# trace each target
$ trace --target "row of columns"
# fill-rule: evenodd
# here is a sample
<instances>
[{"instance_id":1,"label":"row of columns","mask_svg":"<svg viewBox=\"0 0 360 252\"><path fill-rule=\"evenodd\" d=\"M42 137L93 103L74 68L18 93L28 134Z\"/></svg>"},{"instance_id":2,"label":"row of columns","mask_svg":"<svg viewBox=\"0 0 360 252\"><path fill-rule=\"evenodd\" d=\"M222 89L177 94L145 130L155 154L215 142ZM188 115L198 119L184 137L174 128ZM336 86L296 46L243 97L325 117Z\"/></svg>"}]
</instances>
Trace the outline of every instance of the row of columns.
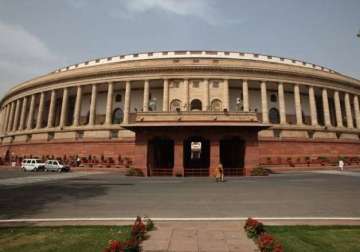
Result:
<instances>
[{"instance_id":1,"label":"row of columns","mask_svg":"<svg viewBox=\"0 0 360 252\"><path fill-rule=\"evenodd\" d=\"M32 129L32 125L35 107L35 93L29 97L25 97L17 100L7 105L1 112L1 120L0 131L7 132L27 129L28 130ZM106 108L105 125L110 125L112 121L114 82L108 83ZM286 112L284 88L283 83L278 83L278 102L280 118L280 124L286 124ZM294 84L294 100L296 120L297 125L303 125L301 102L300 88L298 84ZM267 96L267 83L263 81L260 83L261 95L262 121L265 123L269 123ZM314 88L309 85L308 90L311 125L318 126ZM92 85L89 119L88 125L91 126L95 125L96 106L97 98L97 84ZM72 126L78 127L81 109L82 95L82 86L78 86L76 94L73 122ZM59 128L65 127L66 122L69 91L67 87L63 90ZM130 81L125 81L125 88L124 114L123 123L129 123L130 102L131 94L131 86ZM56 90L52 90L51 93L49 110L47 124L47 128L52 128L54 125L56 98ZM327 89L323 88L322 95L324 122L325 126L331 127L329 106ZM343 127L342 114L339 92L334 90L334 98L337 127ZM38 111L35 128L40 130L43 119L45 99L45 92L41 92ZM345 105L345 110L348 128L354 128L349 94L345 93L344 99ZM248 80L242 80L243 112L249 112L249 101ZM169 80L164 78L163 85L163 112L169 111ZM149 103L150 85L149 80L144 80L143 111L148 112ZM229 110L229 80L225 79L222 86L223 90L223 108ZM360 113L358 96L355 95L353 100L356 123L356 127L360 129ZM204 107L209 108L209 80L206 78ZM185 103L189 105L189 79L184 79L185 91ZM30 104L27 122L25 122L27 104L30 97Z\"/></svg>"}]
</instances>

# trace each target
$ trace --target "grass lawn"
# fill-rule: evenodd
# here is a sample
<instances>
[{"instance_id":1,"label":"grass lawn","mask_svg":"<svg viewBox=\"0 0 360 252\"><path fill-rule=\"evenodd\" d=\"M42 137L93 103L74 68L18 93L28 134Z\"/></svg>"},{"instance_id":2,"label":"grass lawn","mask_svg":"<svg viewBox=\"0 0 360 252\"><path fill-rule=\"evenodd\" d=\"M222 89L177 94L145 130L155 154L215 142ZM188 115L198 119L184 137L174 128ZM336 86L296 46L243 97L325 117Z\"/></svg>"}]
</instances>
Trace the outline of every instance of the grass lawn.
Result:
<instances>
[{"instance_id":1,"label":"grass lawn","mask_svg":"<svg viewBox=\"0 0 360 252\"><path fill-rule=\"evenodd\" d=\"M25 251L30 252L37 251L41 252L46 251L52 251L50 252L61 251L71 252L92 251L97 252L102 251L107 245L109 240L115 240L115 239L123 241L129 238L131 227L129 226L65 226L63 227L26 227L0 228L0 252L12 252Z\"/></svg>"},{"instance_id":2,"label":"grass lawn","mask_svg":"<svg viewBox=\"0 0 360 252\"><path fill-rule=\"evenodd\" d=\"M265 228L268 233L270 233L282 243L286 252L296 252L300 251L313 252L353 252L360 251L360 226L266 226Z\"/></svg>"}]
</instances>

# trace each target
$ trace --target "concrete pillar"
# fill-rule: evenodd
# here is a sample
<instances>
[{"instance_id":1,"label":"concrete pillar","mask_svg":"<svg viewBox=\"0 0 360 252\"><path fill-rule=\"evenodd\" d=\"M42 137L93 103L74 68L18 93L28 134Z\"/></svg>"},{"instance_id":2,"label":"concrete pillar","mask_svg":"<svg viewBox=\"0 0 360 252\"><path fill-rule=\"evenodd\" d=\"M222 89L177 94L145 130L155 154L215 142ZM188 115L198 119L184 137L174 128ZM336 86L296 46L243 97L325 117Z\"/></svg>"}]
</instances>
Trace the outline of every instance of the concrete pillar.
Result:
<instances>
[{"instance_id":1,"label":"concrete pillar","mask_svg":"<svg viewBox=\"0 0 360 252\"><path fill-rule=\"evenodd\" d=\"M9 117L9 121L7 129L8 132L12 131L13 122L15 110L15 102L12 102L11 105L10 113Z\"/></svg>"},{"instance_id":2,"label":"concrete pillar","mask_svg":"<svg viewBox=\"0 0 360 252\"><path fill-rule=\"evenodd\" d=\"M27 112L26 110L27 106L27 97L24 97L23 100L22 104L22 108L20 118L19 129L20 131L24 129L25 123L25 116Z\"/></svg>"},{"instance_id":3,"label":"concrete pillar","mask_svg":"<svg viewBox=\"0 0 360 252\"><path fill-rule=\"evenodd\" d=\"M294 86L294 97L295 109L297 125L302 125L303 123L302 113L301 102L300 91L299 86L300 85L296 84Z\"/></svg>"},{"instance_id":4,"label":"concrete pillar","mask_svg":"<svg viewBox=\"0 0 360 252\"><path fill-rule=\"evenodd\" d=\"M352 128L354 127L353 123L353 119L352 114L350 101L349 94L347 93L345 93L345 108L347 123L347 128Z\"/></svg>"},{"instance_id":5,"label":"concrete pillar","mask_svg":"<svg viewBox=\"0 0 360 252\"><path fill-rule=\"evenodd\" d=\"M73 126L75 127L79 126L79 123L81 111L82 93L82 86L79 85L77 88L77 93L76 97L74 113L73 122Z\"/></svg>"},{"instance_id":6,"label":"concrete pillar","mask_svg":"<svg viewBox=\"0 0 360 252\"><path fill-rule=\"evenodd\" d=\"M126 81L125 88L125 93L124 110L124 117L123 122L124 124L128 124L129 122L130 104L131 94L131 88L130 81Z\"/></svg>"},{"instance_id":7,"label":"concrete pillar","mask_svg":"<svg viewBox=\"0 0 360 252\"><path fill-rule=\"evenodd\" d=\"M330 127L331 127L331 123L329 110L329 106L327 90L325 89L326 88L322 89L322 94L323 108L324 118L325 126Z\"/></svg>"},{"instance_id":8,"label":"concrete pillar","mask_svg":"<svg viewBox=\"0 0 360 252\"><path fill-rule=\"evenodd\" d=\"M54 115L55 111L56 97L56 90L52 90L51 93L50 104L49 108L48 117L47 128L52 128L54 125Z\"/></svg>"},{"instance_id":9,"label":"concrete pillar","mask_svg":"<svg viewBox=\"0 0 360 252\"><path fill-rule=\"evenodd\" d=\"M268 106L267 99L267 95L266 82L264 81L262 81L260 85L261 89L261 96L262 114L262 119L263 123L269 123Z\"/></svg>"},{"instance_id":10,"label":"concrete pillar","mask_svg":"<svg viewBox=\"0 0 360 252\"><path fill-rule=\"evenodd\" d=\"M224 79L223 86L223 92L224 98L223 105L223 109L227 109L229 112L229 81L228 79Z\"/></svg>"},{"instance_id":11,"label":"concrete pillar","mask_svg":"<svg viewBox=\"0 0 360 252\"><path fill-rule=\"evenodd\" d=\"M111 82L109 83L108 84L108 91L107 96L106 111L105 124L107 125L111 125L112 123L112 118L113 100L113 83Z\"/></svg>"},{"instance_id":12,"label":"concrete pillar","mask_svg":"<svg viewBox=\"0 0 360 252\"><path fill-rule=\"evenodd\" d=\"M41 125L42 123L44 107L44 99L45 95L43 91L40 95L39 109L38 112L36 125L36 129L39 129L43 126Z\"/></svg>"},{"instance_id":13,"label":"concrete pillar","mask_svg":"<svg viewBox=\"0 0 360 252\"><path fill-rule=\"evenodd\" d=\"M60 120L59 127L61 128L65 126L66 126L67 109L68 97L68 88L64 88L63 93L62 105L61 109Z\"/></svg>"},{"instance_id":14,"label":"concrete pillar","mask_svg":"<svg viewBox=\"0 0 360 252\"><path fill-rule=\"evenodd\" d=\"M359 104L359 100L357 95L354 95L354 110L355 114L356 124L357 129L360 129L360 115Z\"/></svg>"},{"instance_id":15,"label":"concrete pillar","mask_svg":"<svg viewBox=\"0 0 360 252\"><path fill-rule=\"evenodd\" d=\"M91 98L90 107L89 121L88 125L95 125L96 115L96 108L97 90L97 85L93 83L92 88Z\"/></svg>"},{"instance_id":16,"label":"concrete pillar","mask_svg":"<svg viewBox=\"0 0 360 252\"><path fill-rule=\"evenodd\" d=\"M166 112L169 110L169 83L168 79L164 79L163 86L163 111Z\"/></svg>"},{"instance_id":17,"label":"concrete pillar","mask_svg":"<svg viewBox=\"0 0 360 252\"><path fill-rule=\"evenodd\" d=\"M279 104L280 120L280 124L286 124L286 112L285 105L284 90L283 83L279 83L278 86L278 96Z\"/></svg>"},{"instance_id":18,"label":"concrete pillar","mask_svg":"<svg viewBox=\"0 0 360 252\"><path fill-rule=\"evenodd\" d=\"M318 126L317 113L315 97L314 88L311 86L309 86L309 105L310 109L311 123L312 126Z\"/></svg>"},{"instance_id":19,"label":"concrete pillar","mask_svg":"<svg viewBox=\"0 0 360 252\"><path fill-rule=\"evenodd\" d=\"M2 110L1 108L0 115L0 134L1 136L4 132L3 131L3 127L5 120L4 116L5 106Z\"/></svg>"},{"instance_id":20,"label":"concrete pillar","mask_svg":"<svg viewBox=\"0 0 360 252\"><path fill-rule=\"evenodd\" d=\"M340 92L336 91L334 93L334 99L335 107L336 117L337 127L343 127L342 114L340 100L339 93Z\"/></svg>"},{"instance_id":21,"label":"concrete pillar","mask_svg":"<svg viewBox=\"0 0 360 252\"><path fill-rule=\"evenodd\" d=\"M188 79L184 79L185 96L185 109L186 111L190 111L190 107L189 94L189 81Z\"/></svg>"},{"instance_id":22,"label":"concrete pillar","mask_svg":"<svg viewBox=\"0 0 360 252\"><path fill-rule=\"evenodd\" d=\"M204 89L205 94L204 105L203 110L206 111L210 111L210 99L209 88L210 82L209 84L209 79L205 79L205 91Z\"/></svg>"},{"instance_id":23,"label":"concrete pillar","mask_svg":"<svg viewBox=\"0 0 360 252\"><path fill-rule=\"evenodd\" d=\"M6 107L6 122L4 126L4 132L8 132L8 128L10 116L11 106L9 103Z\"/></svg>"},{"instance_id":24,"label":"concrete pillar","mask_svg":"<svg viewBox=\"0 0 360 252\"><path fill-rule=\"evenodd\" d=\"M16 102L15 113L14 117L12 130L15 131L17 130L19 117L21 103L20 105L20 100L19 98Z\"/></svg>"},{"instance_id":25,"label":"concrete pillar","mask_svg":"<svg viewBox=\"0 0 360 252\"><path fill-rule=\"evenodd\" d=\"M32 95L31 97L30 104L29 113L27 123L27 128L28 130L32 129L32 123L34 114L35 102L35 95Z\"/></svg>"},{"instance_id":26,"label":"concrete pillar","mask_svg":"<svg viewBox=\"0 0 360 252\"><path fill-rule=\"evenodd\" d=\"M247 80L243 80L242 88L243 94L243 108L244 112L249 112L249 101L248 88L248 84Z\"/></svg>"},{"instance_id":27,"label":"concrete pillar","mask_svg":"<svg viewBox=\"0 0 360 252\"><path fill-rule=\"evenodd\" d=\"M149 84L149 80L145 80L144 82L144 86L143 101L143 112L148 112L149 104L149 95L150 91Z\"/></svg>"}]
</instances>

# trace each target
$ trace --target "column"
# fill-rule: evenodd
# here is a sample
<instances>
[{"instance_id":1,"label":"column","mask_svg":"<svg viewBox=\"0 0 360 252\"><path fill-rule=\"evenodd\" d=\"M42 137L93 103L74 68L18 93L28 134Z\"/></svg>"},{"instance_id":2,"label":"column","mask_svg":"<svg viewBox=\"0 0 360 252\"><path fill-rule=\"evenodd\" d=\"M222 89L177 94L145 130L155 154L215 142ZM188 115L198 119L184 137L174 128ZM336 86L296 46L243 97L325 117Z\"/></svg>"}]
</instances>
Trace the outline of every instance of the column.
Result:
<instances>
[{"instance_id":1,"label":"column","mask_svg":"<svg viewBox=\"0 0 360 252\"><path fill-rule=\"evenodd\" d=\"M37 118L36 129L40 129L42 127L41 123L42 125L42 121L44 106L44 92L42 92L40 96L39 108Z\"/></svg>"},{"instance_id":2,"label":"column","mask_svg":"<svg viewBox=\"0 0 360 252\"><path fill-rule=\"evenodd\" d=\"M249 101L248 88L248 84L247 80L243 80L242 88L243 94L243 108L244 112L249 112Z\"/></svg>"},{"instance_id":3,"label":"column","mask_svg":"<svg viewBox=\"0 0 360 252\"><path fill-rule=\"evenodd\" d=\"M124 124L128 124L129 122L130 103L130 99L131 91L130 81L126 81L125 88L125 93L124 110L124 117L123 122Z\"/></svg>"},{"instance_id":4,"label":"column","mask_svg":"<svg viewBox=\"0 0 360 252\"><path fill-rule=\"evenodd\" d=\"M331 127L331 123L329 109L328 96L326 88L322 89L322 93L323 107L324 118L325 126L330 127Z\"/></svg>"},{"instance_id":5,"label":"column","mask_svg":"<svg viewBox=\"0 0 360 252\"><path fill-rule=\"evenodd\" d=\"M55 111L56 95L56 90L52 90L51 93L50 103L48 117L47 128L52 128L54 125L54 115Z\"/></svg>"},{"instance_id":6,"label":"column","mask_svg":"<svg viewBox=\"0 0 360 252\"><path fill-rule=\"evenodd\" d=\"M262 81L260 85L261 89L261 96L262 114L262 119L263 123L269 123L268 109L267 96L266 82L264 81Z\"/></svg>"},{"instance_id":7,"label":"column","mask_svg":"<svg viewBox=\"0 0 360 252\"><path fill-rule=\"evenodd\" d=\"M24 129L25 123L25 114L27 111L26 112L27 104L27 97L24 97L23 100L22 104L22 108L21 112L20 119L19 129L20 131Z\"/></svg>"},{"instance_id":8,"label":"column","mask_svg":"<svg viewBox=\"0 0 360 252\"><path fill-rule=\"evenodd\" d=\"M35 95L32 95L31 97L30 104L29 113L27 123L27 128L28 130L32 129L32 124L34 111L35 103Z\"/></svg>"},{"instance_id":9,"label":"column","mask_svg":"<svg viewBox=\"0 0 360 252\"><path fill-rule=\"evenodd\" d=\"M359 104L359 100L357 95L354 95L354 110L355 114L356 124L357 129L360 129L360 115Z\"/></svg>"},{"instance_id":10,"label":"column","mask_svg":"<svg viewBox=\"0 0 360 252\"><path fill-rule=\"evenodd\" d=\"M4 108L0 110L0 134L1 136L4 132L3 131L3 126L5 121L4 118L5 120L4 116L5 106Z\"/></svg>"},{"instance_id":11,"label":"column","mask_svg":"<svg viewBox=\"0 0 360 252\"><path fill-rule=\"evenodd\" d=\"M12 102L11 104L10 111L9 120L8 124L7 129L8 132L12 131L13 121L15 110L15 102Z\"/></svg>"},{"instance_id":12,"label":"column","mask_svg":"<svg viewBox=\"0 0 360 252\"><path fill-rule=\"evenodd\" d=\"M19 98L16 102L15 114L14 117L12 130L15 131L17 130L19 116L20 110L20 100Z\"/></svg>"},{"instance_id":13,"label":"column","mask_svg":"<svg viewBox=\"0 0 360 252\"><path fill-rule=\"evenodd\" d=\"M164 79L163 88L163 111L166 112L169 110L169 83L168 79Z\"/></svg>"},{"instance_id":14,"label":"column","mask_svg":"<svg viewBox=\"0 0 360 252\"><path fill-rule=\"evenodd\" d=\"M90 106L89 122L88 125L95 125L96 113L96 108L97 90L97 85L95 84L92 85L92 90Z\"/></svg>"},{"instance_id":15,"label":"column","mask_svg":"<svg viewBox=\"0 0 360 252\"><path fill-rule=\"evenodd\" d=\"M8 127L10 114L10 110L11 108L9 104L6 106L6 121L4 127L3 125L4 129L4 132L8 132Z\"/></svg>"},{"instance_id":16,"label":"column","mask_svg":"<svg viewBox=\"0 0 360 252\"><path fill-rule=\"evenodd\" d=\"M283 83L279 83L278 86L278 96L279 104L280 120L280 124L286 124L286 114L285 105L284 92Z\"/></svg>"},{"instance_id":17,"label":"column","mask_svg":"<svg viewBox=\"0 0 360 252\"><path fill-rule=\"evenodd\" d=\"M185 105L185 109L186 111L190 111L189 95L189 81L188 79L184 79L185 96L185 102L184 100Z\"/></svg>"},{"instance_id":18,"label":"column","mask_svg":"<svg viewBox=\"0 0 360 252\"><path fill-rule=\"evenodd\" d=\"M105 124L107 125L111 125L112 123L112 116L113 98L113 82L109 82L108 85L107 101L106 106L106 113Z\"/></svg>"},{"instance_id":19,"label":"column","mask_svg":"<svg viewBox=\"0 0 360 252\"><path fill-rule=\"evenodd\" d=\"M223 86L223 92L224 96L223 109L229 111L229 81L228 79L224 79Z\"/></svg>"},{"instance_id":20,"label":"column","mask_svg":"<svg viewBox=\"0 0 360 252\"><path fill-rule=\"evenodd\" d=\"M294 95L295 109L297 125L302 125L303 123L302 112L301 105L301 101L299 85L297 84L295 84L294 87Z\"/></svg>"},{"instance_id":21,"label":"column","mask_svg":"<svg viewBox=\"0 0 360 252\"><path fill-rule=\"evenodd\" d=\"M205 79L205 96L203 110L205 111L209 111L211 110L209 104L210 104L209 97L209 79Z\"/></svg>"},{"instance_id":22,"label":"column","mask_svg":"<svg viewBox=\"0 0 360 252\"><path fill-rule=\"evenodd\" d=\"M339 93L338 91L334 91L334 99L335 107L336 117L337 127L343 127L342 114L340 100Z\"/></svg>"},{"instance_id":23,"label":"column","mask_svg":"<svg viewBox=\"0 0 360 252\"><path fill-rule=\"evenodd\" d=\"M60 120L59 127L61 128L65 126L66 126L67 107L68 97L68 88L64 88L63 93L62 105L61 110Z\"/></svg>"},{"instance_id":24,"label":"column","mask_svg":"<svg viewBox=\"0 0 360 252\"><path fill-rule=\"evenodd\" d=\"M315 98L314 88L311 86L309 86L309 103L311 119L311 125L314 126L318 126L317 115L316 103Z\"/></svg>"},{"instance_id":25,"label":"column","mask_svg":"<svg viewBox=\"0 0 360 252\"><path fill-rule=\"evenodd\" d=\"M347 123L347 128L351 128L355 127L353 125L353 121L351 107L349 95L348 93L345 93L345 108Z\"/></svg>"},{"instance_id":26,"label":"column","mask_svg":"<svg viewBox=\"0 0 360 252\"><path fill-rule=\"evenodd\" d=\"M144 85L143 102L143 112L148 112L149 104L149 81L147 80L144 81Z\"/></svg>"}]
</instances>

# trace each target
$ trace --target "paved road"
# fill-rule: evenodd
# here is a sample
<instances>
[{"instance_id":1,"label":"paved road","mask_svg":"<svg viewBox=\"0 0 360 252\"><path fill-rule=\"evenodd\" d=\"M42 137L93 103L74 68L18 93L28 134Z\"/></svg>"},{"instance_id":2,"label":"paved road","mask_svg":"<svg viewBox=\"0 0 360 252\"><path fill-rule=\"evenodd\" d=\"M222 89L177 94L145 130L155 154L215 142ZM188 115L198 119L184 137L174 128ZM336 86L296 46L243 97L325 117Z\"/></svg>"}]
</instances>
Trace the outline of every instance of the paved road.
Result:
<instances>
[{"instance_id":1,"label":"paved road","mask_svg":"<svg viewBox=\"0 0 360 252\"><path fill-rule=\"evenodd\" d=\"M266 177L251 177L229 178L227 182L218 184L207 178L137 178L123 177L115 173L88 174L59 179L62 174L50 174L54 177L50 180L39 181L35 183L26 183L34 176L23 178L24 183L14 185L0 185L0 219L19 218L41 218L132 217L138 215L148 215L152 217L245 217L249 216L278 217L360 217L360 178L357 173L340 176L336 174L312 173L277 175Z\"/></svg>"}]
</instances>

